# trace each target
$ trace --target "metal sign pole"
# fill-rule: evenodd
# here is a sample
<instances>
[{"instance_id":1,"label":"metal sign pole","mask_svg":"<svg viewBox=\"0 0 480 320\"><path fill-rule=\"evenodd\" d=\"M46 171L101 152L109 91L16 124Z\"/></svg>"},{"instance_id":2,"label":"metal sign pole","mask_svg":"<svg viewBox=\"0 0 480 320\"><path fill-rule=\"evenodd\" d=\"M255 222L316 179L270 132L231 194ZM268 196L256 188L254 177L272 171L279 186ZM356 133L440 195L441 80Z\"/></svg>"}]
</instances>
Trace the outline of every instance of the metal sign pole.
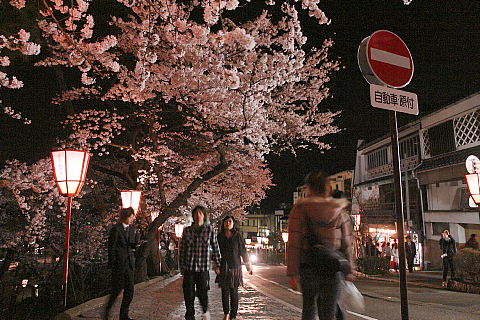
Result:
<instances>
[{"instance_id":1,"label":"metal sign pole","mask_svg":"<svg viewBox=\"0 0 480 320\"><path fill-rule=\"evenodd\" d=\"M400 171L400 162L399 151L398 136L397 117L395 111L390 111L389 120L391 135L393 166L394 185L395 195L395 206L396 212L398 245L399 259L400 281L401 314L401 320L409 320L408 303L406 272L405 245L404 238L404 221L403 208L402 189Z\"/></svg>"}]
</instances>

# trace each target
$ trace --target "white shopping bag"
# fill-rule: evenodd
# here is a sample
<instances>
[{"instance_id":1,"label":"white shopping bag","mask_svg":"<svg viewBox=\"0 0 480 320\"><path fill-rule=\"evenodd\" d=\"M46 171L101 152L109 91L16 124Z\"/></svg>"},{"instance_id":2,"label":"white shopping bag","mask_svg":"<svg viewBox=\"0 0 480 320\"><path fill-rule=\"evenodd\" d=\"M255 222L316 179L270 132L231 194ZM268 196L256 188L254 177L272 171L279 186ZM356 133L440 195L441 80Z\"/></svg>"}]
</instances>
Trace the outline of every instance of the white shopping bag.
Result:
<instances>
[{"instance_id":1,"label":"white shopping bag","mask_svg":"<svg viewBox=\"0 0 480 320\"><path fill-rule=\"evenodd\" d=\"M364 312L365 306L364 299L361 293L352 282L343 280L341 285L342 289L339 304L345 309L355 312L360 313Z\"/></svg>"}]
</instances>

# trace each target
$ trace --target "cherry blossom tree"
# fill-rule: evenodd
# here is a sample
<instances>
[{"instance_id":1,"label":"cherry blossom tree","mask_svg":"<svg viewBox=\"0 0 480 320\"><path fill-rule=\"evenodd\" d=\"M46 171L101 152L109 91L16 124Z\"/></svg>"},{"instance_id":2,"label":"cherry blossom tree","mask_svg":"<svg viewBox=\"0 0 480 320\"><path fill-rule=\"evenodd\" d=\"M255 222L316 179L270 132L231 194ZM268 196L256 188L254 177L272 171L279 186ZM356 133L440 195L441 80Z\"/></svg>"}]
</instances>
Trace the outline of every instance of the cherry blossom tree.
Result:
<instances>
[{"instance_id":1,"label":"cherry blossom tree","mask_svg":"<svg viewBox=\"0 0 480 320\"><path fill-rule=\"evenodd\" d=\"M317 48L308 48L299 15L304 10L320 23L330 23L318 6L319 0L310 0L256 3L236 0L176 1L127 0L105 1L119 9L106 25L102 9L89 1L42 0L38 2L39 26L47 43L48 54L36 65L69 68L80 77L77 85L54 98L55 103L73 102L78 111L64 122L70 136L61 140L61 146L80 148L94 153L91 169L108 177L116 188L135 188L145 191L143 214L153 209L162 212L154 221L145 226L145 239L152 243L158 229L169 217L183 215L194 204L203 203L213 210L215 216L258 202L271 184L270 174L264 163L264 156L270 152L294 151L299 148L330 148L322 140L323 136L340 131L333 123L337 113L322 110L322 101L329 96L328 84L331 73L339 69L339 63L328 59L328 50L334 43L327 39ZM150 248L145 244L138 252L141 267ZM10 1L17 9L29 4L24 1ZM55 196L53 191L47 195L53 203ZM46 215L41 206L39 220ZM18 35L25 43L29 37ZM12 76L5 84L12 86ZM248 20L242 18L248 10ZM252 15L251 6L258 14Z\"/></svg>"}]
</instances>

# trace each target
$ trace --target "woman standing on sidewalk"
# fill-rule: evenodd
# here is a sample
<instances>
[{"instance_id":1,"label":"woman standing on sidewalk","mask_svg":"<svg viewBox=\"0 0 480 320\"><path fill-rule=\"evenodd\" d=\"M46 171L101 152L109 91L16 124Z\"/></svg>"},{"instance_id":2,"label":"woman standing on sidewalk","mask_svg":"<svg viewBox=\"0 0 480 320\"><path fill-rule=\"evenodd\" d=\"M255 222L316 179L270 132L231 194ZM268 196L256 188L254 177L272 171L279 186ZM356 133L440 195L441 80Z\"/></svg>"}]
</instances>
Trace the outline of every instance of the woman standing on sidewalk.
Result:
<instances>
[{"instance_id":1,"label":"woman standing on sidewalk","mask_svg":"<svg viewBox=\"0 0 480 320\"><path fill-rule=\"evenodd\" d=\"M224 315L224 320L236 319L237 315L239 299L238 292L238 287L243 284L241 258L246 265L247 269L252 275L252 269L245 246L245 243L243 238L236 228L235 223L235 218L232 216L226 216L222 221L221 229L217 237L220 249L221 256L220 273L217 277L216 281L221 288L222 296L222 303Z\"/></svg>"},{"instance_id":2,"label":"woman standing on sidewalk","mask_svg":"<svg viewBox=\"0 0 480 320\"><path fill-rule=\"evenodd\" d=\"M393 242L391 250L392 256L392 268L396 271L394 272L398 272L399 258L398 243L397 245L395 238L394 240L394 244Z\"/></svg>"},{"instance_id":3,"label":"woman standing on sidewalk","mask_svg":"<svg viewBox=\"0 0 480 320\"><path fill-rule=\"evenodd\" d=\"M442 286L445 287L447 286L447 278L449 269L451 273L451 278L454 278L454 270L453 259L456 252L456 246L454 238L450 235L448 230L443 230L442 237L439 242L440 248L442 252L441 257L443 261L443 279Z\"/></svg>"}]
</instances>

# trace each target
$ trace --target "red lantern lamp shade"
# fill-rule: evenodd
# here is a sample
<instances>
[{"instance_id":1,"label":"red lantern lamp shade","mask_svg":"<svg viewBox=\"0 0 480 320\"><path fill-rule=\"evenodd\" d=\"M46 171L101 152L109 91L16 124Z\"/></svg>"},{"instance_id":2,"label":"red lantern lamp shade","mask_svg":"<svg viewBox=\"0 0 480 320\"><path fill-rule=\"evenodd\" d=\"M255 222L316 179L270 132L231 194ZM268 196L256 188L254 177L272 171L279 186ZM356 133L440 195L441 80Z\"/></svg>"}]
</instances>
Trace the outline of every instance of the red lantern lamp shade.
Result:
<instances>
[{"instance_id":1,"label":"red lantern lamp shade","mask_svg":"<svg viewBox=\"0 0 480 320\"><path fill-rule=\"evenodd\" d=\"M465 176L470 194L475 204L480 205L480 173L474 173L472 174L466 174Z\"/></svg>"},{"instance_id":2,"label":"red lantern lamp shade","mask_svg":"<svg viewBox=\"0 0 480 320\"><path fill-rule=\"evenodd\" d=\"M184 226L183 224L175 224L175 234L177 238L181 238L183 234Z\"/></svg>"},{"instance_id":3,"label":"red lantern lamp shade","mask_svg":"<svg viewBox=\"0 0 480 320\"><path fill-rule=\"evenodd\" d=\"M137 212L140 204L141 195L141 191L135 190L123 190L125 191L121 191L122 207L123 208L127 208L131 207L134 211L136 215Z\"/></svg>"},{"instance_id":4,"label":"red lantern lamp shade","mask_svg":"<svg viewBox=\"0 0 480 320\"><path fill-rule=\"evenodd\" d=\"M76 197L80 192L84 184L90 159L91 155L90 153L84 151L74 150L63 150L59 151L55 151L51 152L52 163L54 174L54 178L61 195L69 197Z\"/></svg>"},{"instance_id":5,"label":"red lantern lamp shade","mask_svg":"<svg viewBox=\"0 0 480 320\"><path fill-rule=\"evenodd\" d=\"M282 232L282 238L285 244L286 243L288 242L288 232Z\"/></svg>"}]
</instances>

